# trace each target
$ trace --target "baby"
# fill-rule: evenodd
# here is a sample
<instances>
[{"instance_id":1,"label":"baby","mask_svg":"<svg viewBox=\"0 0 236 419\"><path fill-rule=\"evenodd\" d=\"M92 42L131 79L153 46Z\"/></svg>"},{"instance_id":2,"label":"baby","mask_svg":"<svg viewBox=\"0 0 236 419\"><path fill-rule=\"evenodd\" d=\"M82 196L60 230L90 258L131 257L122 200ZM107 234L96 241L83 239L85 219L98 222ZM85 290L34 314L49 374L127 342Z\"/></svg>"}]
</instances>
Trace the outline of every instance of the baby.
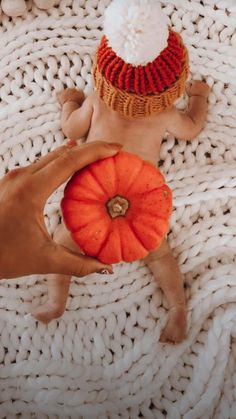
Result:
<instances>
[{"instance_id":1,"label":"baby","mask_svg":"<svg viewBox=\"0 0 236 419\"><path fill-rule=\"evenodd\" d=\"M136 26L133 36L138 38L140 48L133 48L122 40L116 41L120 34L116 27L116 22L110 23L113 13L122 13L119 5L123 4L124 17L128 15L126 9L130 7L126 2L114 0L108 8L105 15L105 34L97 51L93 72L95 84L95 91L85 99L83 92L75 89L66 89L58 96L62 109L61 125L64 133L69 139L76 140L85 136L87 142L100 140L121 143L123 150L137 155L155 164L159 158L161 142L166 131L183 141L194 139L202 130L206 116L209 87L204 82L196 81L189 84L185 84L188 73L188 55L180 36L168 28L166 18L155 1L149 1L148 5L142 6L140 0L134 0L134 4L141 13L136 23L141 20L143 6L146 14L150 5L150 14L146 30L151 31L156 42L149 48L142 45L143 25L140 32ZM145 260L167 300L169 307L169 318L161 336L161 341L180 342L185 338L187 329L186 314L186 306L182 275L166 239L164 239L160 247L148 255ZM71 278L65 275L51 275L48 280L49 290L49 298L47 303L39 307L32 313L36 319L46 323L62 315L65 309ZM72 240L63 224L55 234L55 240L78 253L80 249ZM183 93L185 86L189 99L189 106L186 112L179 112L172 103ZM156 21L152 26L152 19ZM125 37L124 30L121 35Z\"/></svg>"}]
</instances>

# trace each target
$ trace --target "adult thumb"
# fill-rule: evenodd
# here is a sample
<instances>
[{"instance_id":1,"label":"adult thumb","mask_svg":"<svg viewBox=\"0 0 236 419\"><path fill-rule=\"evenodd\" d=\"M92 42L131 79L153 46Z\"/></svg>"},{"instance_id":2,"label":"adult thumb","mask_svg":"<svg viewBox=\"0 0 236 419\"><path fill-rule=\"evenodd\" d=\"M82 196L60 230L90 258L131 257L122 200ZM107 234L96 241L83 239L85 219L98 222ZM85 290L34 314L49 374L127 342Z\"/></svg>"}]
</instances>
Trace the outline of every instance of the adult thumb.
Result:
<instances>
[{"instance_id":1,"label":"adult thumb","mask_svg":"<svg viewBox=\"0 0 236 419\"><path fill-rule=\"evenodd\" d=\"M55 250L51 259L50 268L51 272L62 274L71 275L79 277L82 277L92 273L109 274L113 274L112 266L101 262L94 258L90 257L74 252L67 248L61 245L57 245Z\"/></svg>"}]
</instances>

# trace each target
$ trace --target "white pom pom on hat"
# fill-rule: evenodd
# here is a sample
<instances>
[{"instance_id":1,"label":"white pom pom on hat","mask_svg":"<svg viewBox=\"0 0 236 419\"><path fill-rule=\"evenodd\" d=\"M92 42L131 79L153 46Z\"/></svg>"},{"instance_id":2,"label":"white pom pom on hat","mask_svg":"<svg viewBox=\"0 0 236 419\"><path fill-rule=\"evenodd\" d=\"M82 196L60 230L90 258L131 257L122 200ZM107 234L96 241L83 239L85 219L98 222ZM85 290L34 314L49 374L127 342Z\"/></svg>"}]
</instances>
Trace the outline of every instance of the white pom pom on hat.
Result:
<instances>
[{"instance_id":1,"label":"white pom pom on hat","mask_svg":"<svg viewBox=\"0 0 236 419\"><path fill-rule=\"evenodd\" d=\"M169 34L168 25L168 17L162 11L158 0L114 0L107 8L105 12L104 25L104 33L108 40L109 45L115 53L127 63L136 66L141 65L145 65L152 61L166 48Z\"/></svg>"}]
</instances>

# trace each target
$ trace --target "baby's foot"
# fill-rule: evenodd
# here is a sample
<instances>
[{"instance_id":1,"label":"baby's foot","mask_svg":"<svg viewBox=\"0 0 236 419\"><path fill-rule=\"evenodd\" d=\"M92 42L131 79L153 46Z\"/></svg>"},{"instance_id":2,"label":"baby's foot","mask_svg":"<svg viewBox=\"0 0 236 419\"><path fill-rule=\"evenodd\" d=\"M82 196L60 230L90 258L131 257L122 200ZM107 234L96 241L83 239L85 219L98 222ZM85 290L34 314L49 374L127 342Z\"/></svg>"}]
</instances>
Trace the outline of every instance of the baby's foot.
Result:
<instances>
[{"instance_id":1,"label":"baby's foot","mask_svg":"<svg viewBox=\"0 0 236 419\"><path fill-rule=\"evenodd\" d=\"M187 328L187 318L186 307L181 305L177 305L177 306L172 307L169 312L169 319L166 326L163 331L161 335L160 340L162 342L166 342L179 343L185 339L186 338Z\"/></svg>"},{"instance_id":2,"label":"baby's foot","mask_svg":"<svg viewBox=\"0 0 236 419\"><path fill-rule=\"evenodd\" d=\"M62 105L66 102L68 101L72 101L77 103L81 106L85 99L84 91L73 88L66 88L66 89L59 93L58 96L59 103Z\"/></svg>"},{"instance_id":3,"label":"baby's foot","mask_svg":"<svg viewBox=\"0 0 236 419\"><path fill-rule=\"evenodd\" d=\"M46 303L38 307L31 313L34 318L39 321L45 324L47 324L54 319L58 318L62 316L64 312L64 305L63 307L58 305L59 304L54 304L47 302Z\"/></svg>"}]
</instances>

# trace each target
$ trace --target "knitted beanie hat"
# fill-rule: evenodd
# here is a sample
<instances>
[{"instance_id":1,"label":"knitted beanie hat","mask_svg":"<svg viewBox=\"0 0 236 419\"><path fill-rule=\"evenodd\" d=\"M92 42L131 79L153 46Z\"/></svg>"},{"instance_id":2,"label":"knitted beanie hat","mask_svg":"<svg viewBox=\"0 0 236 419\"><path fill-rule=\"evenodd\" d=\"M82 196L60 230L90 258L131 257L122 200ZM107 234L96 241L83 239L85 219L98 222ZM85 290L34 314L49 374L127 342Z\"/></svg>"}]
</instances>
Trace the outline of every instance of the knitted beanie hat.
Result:
<instances>
[{"instance_id":1,"label":"knitted beanie hat","mask_svg":"<svg viewBox=\"0 0 236 419\"><path fill-rule=\"evenodd\" d=\"M101 99L110 107L125 116L133 118L154 115L172 106L176 99L182 95L188 74L188 54L180 36L168 27L168 18L162 11L157 0L113 0L105 11L104 30L104 35L97 50L93 70L93 74L96 90Z\"/></svg>"}]
</instances>

